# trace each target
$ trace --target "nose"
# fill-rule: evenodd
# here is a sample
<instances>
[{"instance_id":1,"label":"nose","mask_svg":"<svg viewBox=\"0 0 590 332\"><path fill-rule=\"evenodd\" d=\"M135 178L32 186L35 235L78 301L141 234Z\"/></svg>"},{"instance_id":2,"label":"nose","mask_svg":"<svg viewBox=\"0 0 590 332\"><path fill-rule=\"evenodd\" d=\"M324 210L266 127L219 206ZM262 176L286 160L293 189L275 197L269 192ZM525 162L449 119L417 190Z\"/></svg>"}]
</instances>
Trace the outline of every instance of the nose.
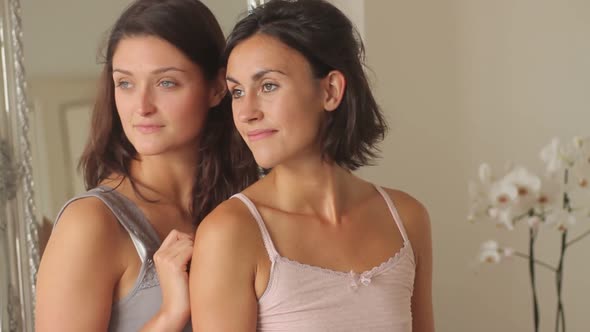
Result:
<instances>
[{"instance_id":1,"label":"nose","mask_svg":"<svg viewBox=\"0 0 590 332\"><path fill-rule=\"evenodd\" d=\"M147 116L155 112L156 108L153 101L153 96L151 91L149 87L145 87L142 89L138 89L137 98L137 104L136 109L138 114L142 116Z\"/></svg>"},{"instance_id":2,"label":"nose","mask_svg":"<svg viewBox=\"0 0 590 332\"><path fill-rule=\"evenodd\" d=\"M246 94L246 95L234 102L232 106L236 114L239 121L243 123L251 123L262 119L264 113L261 111L257 96L254 94Z\"/></svg>"}]
</instances>

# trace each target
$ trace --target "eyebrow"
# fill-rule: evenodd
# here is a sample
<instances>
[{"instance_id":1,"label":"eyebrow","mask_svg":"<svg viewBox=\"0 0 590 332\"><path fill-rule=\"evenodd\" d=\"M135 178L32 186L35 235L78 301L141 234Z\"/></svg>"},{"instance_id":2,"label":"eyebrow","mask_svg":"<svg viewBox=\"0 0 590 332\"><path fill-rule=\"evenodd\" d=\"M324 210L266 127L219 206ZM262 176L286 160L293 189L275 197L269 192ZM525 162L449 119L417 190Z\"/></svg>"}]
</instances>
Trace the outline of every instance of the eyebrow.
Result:
<instances>
[{"instance_id":1,"label":"eyebrow","mask_svg":"<svg viewBox=\"0 0 590 332\"><path fill-rule=\"evenodd\" d=\"M176 67L170 66L172 67L165 67L157 69L152 71L151 74L160 74L171 71L185 72L187 71ZM114 68L112 72L114 73L117 72L127 75L132 75L132 72L126 70Z\"/></svg>"},{"instance_id":2,"label":"eyebrow","mask_svg":"<svg viewBox=\"0 0 590 332\"><path fill-rule=\"evenodd\" d=\"M252 77L251 77L253 81L256 81L260 80L263 76L269 73L277 73L286 76L286 73L283 72L279 70L271 69L264 69L259 71L252 75ZM236 79L230 76L226 76L226 80L232 82L236 84L240 84L240 82Z\"/></svg>"}]
</instances>

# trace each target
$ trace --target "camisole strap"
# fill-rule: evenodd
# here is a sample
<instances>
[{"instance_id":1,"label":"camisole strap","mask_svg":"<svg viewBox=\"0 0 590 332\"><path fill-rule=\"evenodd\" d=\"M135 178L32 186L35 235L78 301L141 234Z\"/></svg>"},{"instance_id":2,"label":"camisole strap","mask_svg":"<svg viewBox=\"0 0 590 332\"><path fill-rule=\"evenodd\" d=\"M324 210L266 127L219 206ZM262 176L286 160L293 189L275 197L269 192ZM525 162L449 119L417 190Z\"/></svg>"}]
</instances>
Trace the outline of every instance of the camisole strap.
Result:
<instances>
[{"instance_id":1,"label":"camisole strap","mask_svg":"<svg viewBox=\"0 0 590 332\"><path fill-rule=\"evenodd\" d=\"M391 213L398 227L403 238L404 242L409 242L409 241L405 228L396 208L393 202L390 197L384 190L384 189L379 186L375 185L376 190L379 192L386 202Z\"/></svg>"},{"instance_id":2,"label":"camisole strap","mask_svg":"<svg viewBox=\"0 0 590 332\"><path fill-rule=\"evenodd\" d=\"M111 211L118 221L124 228L128 232L142 262L143 263L157 251L160 246L160 240L155 230L143 213L135 203L115 190L106 186L99 186L69 200L62 208L58 214L54 225L54 229L57 225L60 217L67 206L71 203L77 200L88 197L94 197L100 199Z\"/></svg>"},{"instance_id":3,"label":"camisole strap","mask_svg":"<svg viewBox=\"0 0 590 332\"><path fill-rule=\"evenodd\" d=\"M270 259L274 262L275 259L278 255L269 233L261 216L255 205L248 197L241 193L239 193L232 196L231 198L237 198L241 200L245 204L256 221L261 232L264 244Z\"/></svg>"}]
</instances>

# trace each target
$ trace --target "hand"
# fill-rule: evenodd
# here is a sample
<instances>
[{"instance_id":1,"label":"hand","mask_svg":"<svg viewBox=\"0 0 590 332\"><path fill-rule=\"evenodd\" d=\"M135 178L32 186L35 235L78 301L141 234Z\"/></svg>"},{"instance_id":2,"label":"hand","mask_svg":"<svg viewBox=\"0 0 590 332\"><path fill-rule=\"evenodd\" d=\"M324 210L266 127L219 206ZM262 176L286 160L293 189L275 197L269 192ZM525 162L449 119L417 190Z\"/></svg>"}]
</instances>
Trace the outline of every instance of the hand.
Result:
<instances>
[{"instance_id":1,"label":"hand","mask_svg":"<svg viewBox=\"0 0 590 332\"><path fill-rule=\"evenodd\" d=\"M171 325L183 327L188 321L190 317L190 304L188 282L188 270L189 262L192 256L194 238L190 235L173 229L164 240L158 250L154 255L154 261L160 284L163 299L159 314L169 320Z\"/></svg>"}]
</instances>

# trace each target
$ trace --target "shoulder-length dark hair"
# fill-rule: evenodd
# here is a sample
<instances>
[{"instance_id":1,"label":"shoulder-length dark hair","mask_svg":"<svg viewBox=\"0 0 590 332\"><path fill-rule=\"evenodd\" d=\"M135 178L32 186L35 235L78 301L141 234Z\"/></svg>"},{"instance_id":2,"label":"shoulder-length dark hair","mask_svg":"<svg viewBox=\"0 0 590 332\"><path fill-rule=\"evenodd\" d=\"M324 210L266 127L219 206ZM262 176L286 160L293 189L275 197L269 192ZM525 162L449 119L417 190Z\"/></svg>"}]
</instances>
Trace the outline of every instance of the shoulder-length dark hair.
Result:
<instances>
[{"instance_id":1,"label":"shoulder-length dark hair","mask_svg":"<svg viewBox=\"0 0 590 332\"><path fill-rule=\"evenodd\" d=\"M332 70L339 70L346 77L346 86L342 101L337 110L327 113L320 132L320 144L323 158L334 162L344 168L354 170L362 166L370 165L373 159L377 157L379 151L376 145L383 139L387 130L387 124L372 93L363 67L365 58L364 46L358 33L349 19L338 9L324 0L272 0L250 12L247 16L238 22L228 38L223 58L226 65L230 54L237 45L256 34L264 34L275 38L303 55L309 63L316 78L323 78Z\"/></svg>"},{"instance_id":2,"label":"shoulder-length dark hair","mask_svg":"<svg viewBox=\"0 0 590 332\"><path fill-rule=\"evenodd\" d=\"M214 80L222 67L222 54L225 42L221 28L210 10L198 0L136 0L122 14L116 22L110 33L107 43L103 69L93 114L90 136L78 167L83 170L86 188L94 188L114 173L129 178L137 194L137 181L130 175L130 162L137 158L137 153L125 134L116 108L112 75L112 62L115 51L120 41L124 38L136 36L153 36L163 39L175 46L200 67L206 79ZM198 224L212 209L232 194L240 191L258 178L258 172L253 156L239 136L233 124L229 98L227 95L219 105L209 110L201 136L199 149L194 152L198 155L197 175L194 180L192 205L190 209L194 219L194 224Z\"/></svg>"}]
</instances>

